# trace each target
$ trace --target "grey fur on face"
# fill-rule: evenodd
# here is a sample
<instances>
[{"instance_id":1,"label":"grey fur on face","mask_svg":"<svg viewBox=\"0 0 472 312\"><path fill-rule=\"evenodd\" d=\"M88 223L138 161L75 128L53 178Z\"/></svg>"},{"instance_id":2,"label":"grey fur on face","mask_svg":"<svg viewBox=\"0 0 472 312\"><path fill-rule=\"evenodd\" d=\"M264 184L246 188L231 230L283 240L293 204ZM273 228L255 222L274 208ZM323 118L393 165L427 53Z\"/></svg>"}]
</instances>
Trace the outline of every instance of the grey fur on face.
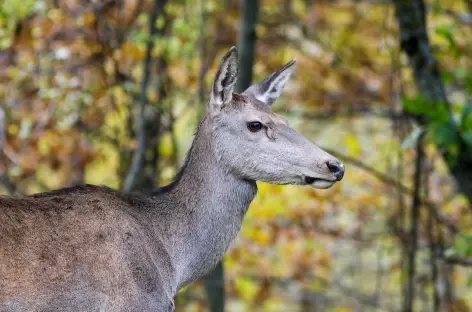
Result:
<instances>
[{"instance_id":1,"label":"grey fur on face","mask_svg":"<svg viewBox=\"0 0 472 312\"><path fill-rule=\"evenodd\" d=\"M184 165L174 181L167 186L158 189L150 196L122 193L106 187L86 185L21 197L0 196L0 311L174 311L174 295L182 287L208 272L216 265L239 232L243 218L257 191L256 180L279 184L307 184L321 188L329 187L342 178L345 170L339 161L310 142L291 128L283 118L271 112L270 106L281 93L294 67L294 60L242 94L232 93L237 77L237 52L233 47L222 60L211 90L207 114L200 123Z\"/></svg>"}]
</instances>

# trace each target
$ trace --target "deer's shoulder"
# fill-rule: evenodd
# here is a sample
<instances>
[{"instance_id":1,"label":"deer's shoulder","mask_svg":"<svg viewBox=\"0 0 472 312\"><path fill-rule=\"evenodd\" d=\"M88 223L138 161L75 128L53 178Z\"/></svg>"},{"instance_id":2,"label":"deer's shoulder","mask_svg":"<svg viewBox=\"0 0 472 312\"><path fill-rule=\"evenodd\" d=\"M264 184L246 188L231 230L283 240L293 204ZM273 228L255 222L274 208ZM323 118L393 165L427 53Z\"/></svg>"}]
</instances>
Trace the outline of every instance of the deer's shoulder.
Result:
<instances>
[{"instance_id":1,"label":"deer's shoulder","mask_svg":"<svg viewBox=\"0 0 472 312\"><path fill-rule=\"evenodd\" d=\"M146 197L139 195L125 194L107 187L88 185L84 185L25 196L0 196L0 237L14 241L19 241L28 238L28 250L43 246L55 247L56 253L61 249L84 245L84 247L91 248L95 245L112 245L116 248L120 248L120 244L125 241L135 241L134 237L140 238L148 227L145 210L149 209ZM95 244L90 246L86 245L92 240ZM10 244L6 241L3 245ZM15 245L10 242L11 246Z\"/></svg>"},{"instance_id":2,"label":"deer's shoulder","mask_svg":"<svg viewBox=\"0 0 472 312\"><path fill-rule=\"evenodd\" d=\"M87 215L87 219L94 218L109 218L112 216L131 217L137 212L145 211L150 209L151 205L150 201L146 197L139 194L126 194L105 186L87 185L82 185L24 196L0 196L0 218L7 217L23 220L33 217L54 220L59 220L65 217L72 218Z\"/></svg>"}]
</instances>

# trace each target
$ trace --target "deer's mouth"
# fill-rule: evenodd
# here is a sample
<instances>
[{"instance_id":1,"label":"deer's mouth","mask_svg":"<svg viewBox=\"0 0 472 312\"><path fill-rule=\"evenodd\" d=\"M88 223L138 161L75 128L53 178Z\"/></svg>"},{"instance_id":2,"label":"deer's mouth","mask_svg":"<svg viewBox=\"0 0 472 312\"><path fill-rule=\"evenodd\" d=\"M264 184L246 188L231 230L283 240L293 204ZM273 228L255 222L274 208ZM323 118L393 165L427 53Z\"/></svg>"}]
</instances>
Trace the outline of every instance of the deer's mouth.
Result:
<instances>
[{"instance_id":1,"label":"deer's mouth","mask_svg":"<svg viewBox=\"0 0 472 312\"><path fill-rule=\"evenodd\" d=\"M333 180L329 180L320 178L317 178L309 176L305 176L304 178L304 182L307 184L312 186L316 188L322 189L326 189L331 187L337 181Z\"/></svg>"}]
</instances>

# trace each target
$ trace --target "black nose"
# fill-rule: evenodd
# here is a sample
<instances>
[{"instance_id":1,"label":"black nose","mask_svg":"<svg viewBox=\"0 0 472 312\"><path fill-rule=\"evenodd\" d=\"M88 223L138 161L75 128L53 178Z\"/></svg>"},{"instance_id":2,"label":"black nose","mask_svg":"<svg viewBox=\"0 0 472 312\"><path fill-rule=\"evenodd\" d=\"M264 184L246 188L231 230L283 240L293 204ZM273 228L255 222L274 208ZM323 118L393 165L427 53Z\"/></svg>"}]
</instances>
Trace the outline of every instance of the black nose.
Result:
<instances>
[{"instance_id":1,"label":"black nose","mask_svg":"<svg viewBox=\"0 0 472 312\"><path fill-rule=\"evenodd\" d=\"M344 174L344 167L340 162L335 160L336 161L329 161L327 162L327 166L331 173L333 173L337 181L339 181L343 178Z\"/></svg>"}]
</instances>

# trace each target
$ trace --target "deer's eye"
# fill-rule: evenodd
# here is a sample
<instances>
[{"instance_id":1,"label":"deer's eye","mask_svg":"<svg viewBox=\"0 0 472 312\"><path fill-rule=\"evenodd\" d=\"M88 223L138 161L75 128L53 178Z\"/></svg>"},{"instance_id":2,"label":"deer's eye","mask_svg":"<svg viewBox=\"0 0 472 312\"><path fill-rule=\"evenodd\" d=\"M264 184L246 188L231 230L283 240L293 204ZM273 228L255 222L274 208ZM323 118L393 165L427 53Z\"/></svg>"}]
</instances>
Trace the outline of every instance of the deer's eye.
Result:
<instances>
[{"instance_id":1,"label":"deer's eye","mask_svg":"<svg viewBox=\"0 0 472 312\"><path fill-rule=\"evenodd\" d=\"M247 124L247 128L252 132L257 132L261 130L263 126L261 122L256 121L254 122L248 122Z\"/></svg>"}]
</instances>

